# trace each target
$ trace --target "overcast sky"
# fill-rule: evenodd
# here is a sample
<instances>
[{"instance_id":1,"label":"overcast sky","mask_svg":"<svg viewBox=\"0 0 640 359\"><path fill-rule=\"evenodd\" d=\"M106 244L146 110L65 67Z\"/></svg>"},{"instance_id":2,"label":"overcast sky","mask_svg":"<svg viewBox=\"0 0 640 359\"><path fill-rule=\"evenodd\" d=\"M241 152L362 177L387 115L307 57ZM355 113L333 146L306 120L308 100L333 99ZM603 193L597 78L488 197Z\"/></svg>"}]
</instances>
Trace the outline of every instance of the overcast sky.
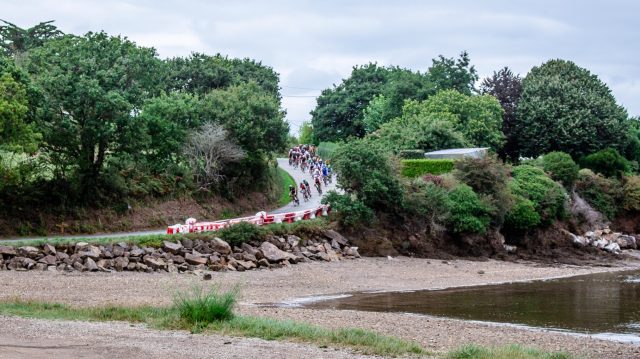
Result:
<instances>
[{"instance_id":1,"label":"overcast sky","mask_svg":"<svg viewBox=\"0 0 640 359\"><path fill-rule=\"evenodd\" d=\"M296 133L300 123L310 118L309 112L315 107L315 95L348 76L353 65L375 62L425 71L436 55L455 56L466 49L482 78L505 65L524 76L530 68L552 58L568 59L592 71L608 84L619 102L633 115L640 115L640 27L638 20L640 1L545 1L541 0L523 1L345 1L204 1L193 0L171 1L154 0L88 1L56 0L0 0L0 18L28 28L41 21L53 20L62 31L75 34L103 30L111 34L122 34L144 46L155 47L161 57L186 56L192 51L258 59L280 73L283 101L292 130Z\"/></svg>"}]
</instances>

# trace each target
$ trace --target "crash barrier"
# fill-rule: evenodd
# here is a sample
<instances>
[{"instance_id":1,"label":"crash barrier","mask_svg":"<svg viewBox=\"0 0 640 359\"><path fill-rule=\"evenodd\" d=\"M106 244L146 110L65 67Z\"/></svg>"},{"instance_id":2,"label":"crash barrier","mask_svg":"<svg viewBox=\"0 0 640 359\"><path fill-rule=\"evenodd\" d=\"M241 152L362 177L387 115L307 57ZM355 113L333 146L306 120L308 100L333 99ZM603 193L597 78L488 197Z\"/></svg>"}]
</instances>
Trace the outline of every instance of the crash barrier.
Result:
<instances>
[{"instance_id":1,"label":"crash barrier","mask_svg":"<svg viewBox=\"0 0 640 359\"><path fill-rule=\"evenodd\" d=\"M313 219L319 216L327 216L331 210L330 205L321 205L315 208L293 212L274 214L269 214L266 212L258 212L254 216L209 222L198 222L193 218L186 219L185 224L177 224L167 227L167 234L190 233L198 233L218 230L241 222L251 223L259 226L280 223L291 223L303 220Z\"/></svg>"}]
</instances>

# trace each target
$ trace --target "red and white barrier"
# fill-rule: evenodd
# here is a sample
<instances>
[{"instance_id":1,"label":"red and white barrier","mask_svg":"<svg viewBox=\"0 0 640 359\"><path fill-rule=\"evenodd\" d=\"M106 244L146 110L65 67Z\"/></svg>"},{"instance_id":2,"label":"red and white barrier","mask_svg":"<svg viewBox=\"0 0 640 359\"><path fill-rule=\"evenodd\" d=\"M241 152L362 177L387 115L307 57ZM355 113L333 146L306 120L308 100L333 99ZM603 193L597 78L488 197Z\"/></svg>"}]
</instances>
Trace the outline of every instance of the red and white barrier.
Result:
<instances>
[{"instance_id":1,"label":"red and white barrier","mask_svg":"<svg viewBox=\"0 0 640 359\"><path fill-rule=\"evenodd\" d=\"M252 223L259 226L277 223L291 223L303 220L313 219L320 216L327 216L331 210L330 205L321 205L317 208L285 213L275 214L269 214L266 212L259 212L255 215L250 217L246 217L210 222L198 222L193 218L188 218L184 224L177 224L167 227L167 234L190 233L198 233L202 232L215 231L228 226L242 222Z\"/></svg>"}]
</instances>

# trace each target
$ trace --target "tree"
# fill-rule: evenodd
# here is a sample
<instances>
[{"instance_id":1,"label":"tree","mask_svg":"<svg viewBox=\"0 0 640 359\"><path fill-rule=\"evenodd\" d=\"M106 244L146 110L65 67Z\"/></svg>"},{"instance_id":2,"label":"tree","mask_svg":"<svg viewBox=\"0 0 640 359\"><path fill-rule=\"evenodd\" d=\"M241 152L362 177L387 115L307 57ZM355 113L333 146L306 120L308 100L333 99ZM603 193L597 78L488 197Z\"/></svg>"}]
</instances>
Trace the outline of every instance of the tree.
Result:
<instances>
[{"instance_id":1,"label":"tree","mask_svg":"<svg viewBox=\"0 0 640 359\"><path fill-rule=\"evenodd\" d=\"M389 102L384 95L376 95L369 104L364 110L363 119L364 126L367 133L371 133L378 129L381 125L385 123L386 113L388 109Z\"/></svg>"},{"instance_id":2,"label":"tree","mask_svg":"<svg viewBox=\"0 0 640 359\"><path fill-rule=\"evenodd\" d=\"M431 90L433 94L443 90L447 90L451 89L466 95L471 95L476 92L474 87L475 83L479 78L475 69L471 64L470 58L467 52L463 51L458 59L450 58L445 58L442 54L436 59L432 59L432 64L427 73L428 80L431 85Z\"/></svg>"},{"instance_id":3,"label":"tree","mask_svg":"<svg viewBox=\"0 0 640 359\"><path fill-rule=\"evenodd\" d=\"M523 81L522 95L517 107L515 132L520 154L529 157L534 157L553 151L562 151L568 153L575 159L608 147L623 150L627 143L627 113L622 107L618 106L609 88L597 76L569 61L561 60L551 60L538 67L534 67Z\"/></svg>"},{"instance_id":4,"label":"tree","mask_svg":"<svg viewBox=\"0 0 640 359\"><path fill-rule=\"evenodd\" d=\"M484 79L480 90L482 94L491 95L498 99L504 111L502 126L502 131L505 137L505 141L504 146L497 152L502 159L509 158L514 161L518 160L518 156L515 128L515 122L516 110L522 91L522 80L518 75L514 75L508 67L504 68L496 72L490 77Z\"/></svg>"},{"instance_id":5,"label":"tree","mask_svg":"<svg viewBox=\"0 0 640 359\"><path fill-rule=\"evenodd\" d=\"M35 131L33 125L26 123L25 119L28 109L27 93L23 85L14 80L12 76L8 73L0 74L0 149L8 150L14 152L27 152L32 153L36 151L40 134Z\"/></svg>"},{"instance_id":6,"label":"tree","mask_svg":"<svg viewBox=\"0 0 640 359\"><path fill-rule=\"evenodd\" d=\"M158 92L160 63L154 49L139 47L125 38L109 36L103 32L77 37L68 35L48 42L30 53L27 66L37 84L47 95L39 109L41 115L38 120L46 143L45 150L49 153L54 165L64 173L66 169L75 169L80 185L80 190L88 199L94 194L107 154L121 146L129 145L123 141L135 140L136 136L120 136L138 128L139 124L133 115L138 112L144 100Z\"/></svg>"},{"instance_id":7,"label":"tree","mask_svg":"<svg viewBox=\"0 0 640 359\"><path fill-rule=\"evenodd\" d=\"M227 138L227 132L222 126L210 123L206 123L202 127L190 134L183 151L191 165L195 178L201 189L206 189L212 185L218 183L224 178L223 171L223 167L228 163L238 161L243 158L245 154L242 149Z\"/></svg>"},{"instance_id":8,"label":"tree","mask_svg":"<svg viewBox=\"0 0 640 359\"><path fill-rule=\"evenodd\" d=\"M22 55L29 50L42 46L47 41L64 35L56 26L52 25L53 21L42 22L30 28L24 29L19 27L12 23L0 19L5 25L0 25L0 47L6 55L15 57L17 60L21 60Z\"/></svg>"},{"instance_id":9,"label":"tree","mask_svg":"<svg viewBox=\"0 0 640 359\"><path fill-rule=\"evenodd\" d=\"M313 128L312 124L308 121L306 121L301 124L299 131L300 132L298 142L301 144L313 144L314 142L313 132Z\"/></svg>"}]
</instances>

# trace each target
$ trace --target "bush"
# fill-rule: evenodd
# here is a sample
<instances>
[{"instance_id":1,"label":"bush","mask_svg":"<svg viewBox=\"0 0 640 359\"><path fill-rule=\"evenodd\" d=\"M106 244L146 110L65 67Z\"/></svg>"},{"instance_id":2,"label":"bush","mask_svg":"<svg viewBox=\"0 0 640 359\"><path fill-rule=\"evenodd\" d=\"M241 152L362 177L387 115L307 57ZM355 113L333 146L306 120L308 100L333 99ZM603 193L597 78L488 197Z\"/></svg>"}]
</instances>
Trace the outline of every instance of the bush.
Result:
<instances>
[{"instance_id":1,"label":"bush","mask_svg":"<svg viewBox=\"0 0 640 359\"><path fill-rule=\"evenodd\" d=\"M542 169L528 165L521 165L514 168L512 172L513 180L508 184L511 193L529 200L532 202L541 220L541 224L549 224L556 219L562 218L566 215L565 206L568 197L564 188L547 176Z\"/></svg>"},{"instance_id":2,"label":"bush","mask_svg":"<svg viewBox=\"0 0 640 359\"><path fill-rule=\"evenodd\" d=\"M407 159L424 159L424 154L425 154L424 150L400 150L398 154L400 158Z\"/></svg>"},{"instance_id":3,"label":"bush","mask_svg":"<svg viewBox=\"0 0 640 359\"><path fill-rule=\"evenodd\" d=\"M330 142L320 142L320 143L316 150L316 154L322 158L326 160L328 159L332 159L334 153L339 147L340 146L336 143Z\"/></svg>"},{"instance_id":4,"label":"bush","mask_svg":"<svg viewBox=\"0 0 640 359\"><path fill-rule=\"evenodd\" d=\"M177 294L174 300L174 306L182 319L193 325L205 325L212 322L228 320L234 317L233 310L237 301L239 292L237 287L227 292L220 292L218 288L214 286L209 292L204 292L202 287L194 287L190 293L186 294Z\"/></svg>"},{"instance_id":5,"label":"bush","mask_svg":"<svg viewBox=\"0 0 640 359\"><path fill-rule=\"evenodd\" d=\"M555 152L551 152L543 156L542 161L544 171L554 180L562 183L567 188L571 188L578 175L579 167L573 160L569 154L557 151Z\"/></svg>"},{"instance_id":6,"label":"bush","mask_svg":"<svg viewBox=\"0 0 640 359\"><path fill-rule=\"evenodd\" d=\"M599 174L594 173L588 169L583 169L579 171L578 179L575 184L575 188L579 195L596 210L603 214L607 219L613 219L617 214L619 209L617 203L623 203L623 198L622 187L619 181L614 178L607 178Z\"/></svg>"},{"instance_id":7,"label":"bush","mask_svg":"<svg viewBox=\"0 0 640 359\"><path fill-rule=\"evenodd\" d=\"M241 222L224 228L216 232L220 238L224 240L231 245L237 245L254 240L259 240L262 238L261 233L259 227L253 224L245 222Z\"/></svg>"},{"instance_id":8,"label":"bush","mask_svg":"<svg viewBox=\"0 0 640 359\"><path fill-rule=\"evenodd\" d=\"M353 194L365 206L375 211L381 211L393 214L402 204L402 189L398 180L394 175L393 171L387 159L379 152L373 149L364 141L357 140L341 146L336 150L333 160L333 166L337 175L338 185L349 195Z\"/></svg>"},{"instance_id":9,"label":"bush","mask_svg":"<svg viewBox=\"0 0 640 359\"><path fill-rule=\"evenodd\" d=\"M426 174L430 174L437 175L450 172L454 169L454 160L438 159L409 159L407 160L402 160L402 165L401 174L406 177L413 178Z\"/></svg>"},{"instance_id":10,"label":"bush","mask_svg":"<svg viewBox=\"0 0 640 359\"><path fill-rule=\"evenodd\" d=\"M450 215L451 204L447 190L440 185L434 182L427 182L420 180L414 180L408 184L405 193L405 209L411 214L419 216L427 220L432 231L444 226L447 222Z\"/></svg>"},{"instance_id":11,"label":"bush","mask_svg":"<svg viewBox=\"0 0 640 359\"><path fill-rule=\"evenodd\" d=\"M449 193L449 200L451 205L450 210L451 214L448 219L448 224L453 233L475 233L484 234L486 231L491 220L490 214L492 210L490 206L483 202L480 198L468 185L460 184Z\"/></svg>"},{"instance_id":12,"label":"bush","mask_svg":"<svg viewBox=\"0 0 640 359\"><path fill-rule=\"evenodd\" d=\"M640 211L640 176L629 176L624 179L623 194L623 208L627 211Z\"/></svg>"},{"instance_id":13,"label":"bush","mask_svg":"<svg viewBox=\"0 0 640 359\"><path fill-rule=\"evenodd\" d=\"M333 210L337 211L336 216L338 221L342 226L367 225L373 222L374 216L372 209L368 207L363 203L357 199L353 199L350 195L341 195L334 191L330 191L322 200L322 204L330 203Z\"/></svg>"},{"instance_id":14,"label":"bush","mask_svg":"<svg viewBox=\"0 0 640 359\"><path fill-rule=\"evenodd\" d=\"M505 228L518 231L525 231L537 227L541 222L541 218L537 211L533 202L521 196L515 196L515 202L514 204L507 213L505 219Z\"/></svg>"},{"instance_id":15,"label":"bush","mask_svg":"<svg viewBox=\"0 0 640 359\"><path fill-rule=\"evenodd\" d=\"M593 170L595 173L599 173L607 177L619 177L630 170L630 163L617 151L614 149L608 148L586 156L582 161L583 167Z\"/></svg>"}]
</instances>

